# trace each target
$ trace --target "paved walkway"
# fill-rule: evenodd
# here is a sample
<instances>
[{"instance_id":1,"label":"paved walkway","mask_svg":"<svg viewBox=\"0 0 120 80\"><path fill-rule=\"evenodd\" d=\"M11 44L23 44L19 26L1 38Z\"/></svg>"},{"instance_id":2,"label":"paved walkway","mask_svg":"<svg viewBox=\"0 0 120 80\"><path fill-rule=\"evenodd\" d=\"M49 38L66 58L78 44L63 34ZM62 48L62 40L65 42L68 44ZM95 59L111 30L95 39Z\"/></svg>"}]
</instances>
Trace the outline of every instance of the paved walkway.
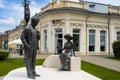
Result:
<instances>
[{"instance_id":1,"label":"paved walkway","mask_svg":"<svg viewBox=\"0 0 120 80\"><path fill-rule=\"evenodd\" d=\"M16 54L18 53L12 53L14 54L10 54L9 57L10 58L24 58L24 56L22 55ZM38 54L37 57L37 59L44 59L48 57L50 55L42 55Z\"/></svg>"},{"instance_id":2,"label":"paved walkway","mask_svg":"<svg viewBox=\"0 0 120 80\"><path fill-rule=\"evenodd\" d=\"M112 60L113 59L108 59L108 57L113 57L113 55L101 55L93 56L89 55L85 56L87 55L82 56L84 55L80 56L83 61L89 62L100 66L114 70L120 72L120 61ZM11 54L10 53L9 58L23 58L23 56L21 56L18 54ZM44 59L48 57L50 55L42 55L38 54L37 57L37 59L44 58ZM2 79L0 76L0 80L2 80L3 76Z\"/></svg>"},{"instance_id":3,"label":"paved walkway","mask_svg":"<svg viewBox=\"0 0 120 80\"><path fill-rule=\"evenodd\" d=\"M112 60L113 59L108 59L108 57L113 57L113 55L100 55L96 56L80 56L83 61L89 62L100 66L114 70L120 72L120 61Z\"/></svg>"},{"instance_id":4,"label":"paved walkway","mask_svg":"<svg viewBox=\"0 0 120 80\"><path fill-rule=\"evenodd\" d=\"M5 77L3 75L1 78L0 76L0 80L1 80Z\"/></svg>"}]
</instances>

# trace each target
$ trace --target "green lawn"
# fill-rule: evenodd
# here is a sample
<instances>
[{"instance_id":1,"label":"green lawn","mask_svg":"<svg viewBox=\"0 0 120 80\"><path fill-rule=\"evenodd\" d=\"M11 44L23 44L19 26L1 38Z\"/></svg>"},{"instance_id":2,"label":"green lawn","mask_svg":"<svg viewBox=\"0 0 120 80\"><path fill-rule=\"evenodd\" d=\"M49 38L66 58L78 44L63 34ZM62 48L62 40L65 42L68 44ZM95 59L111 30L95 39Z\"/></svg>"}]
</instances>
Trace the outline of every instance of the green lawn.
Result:
<instances>
[{"instance_id":1,"label":"green lawn","mask_svg":"<svg viewBox=\"0 0 120 80\"><path fill-rule=\"evenodd\" d=\"M6 74L10 71L17 68L24 67L23 60L21 59L7 59L3 61L0 61L0 76L2 76ZM37 65L41 65L42 64L44 60L42 59L37 59L36 64Z\"/></svg>"},{"instance_id":2,"label":"green lawn","mask_svg":"<svg viewBox=\"0 0 120 80\"><path fill-rule=\"evenodd\" d=\"M120 72L118 72L105 68L99 66L89 63L82 61L82 67L81 65L82 69L83 70L87 72L96 76L97 77L101 78L103 80L120 80Z\"/></svg>"},{"instance_id":3,"label":"green lawn","mask_svg":"<svg viewBox=\"0 0 120 80\"><path fill-rule=\"evenodd\" d=\"M81 65L83 66L81 66L82 70L83 70L91 74L92 74L97 77L101 78L103 80L120 80L120 73L112 70L101 67L93 64L82 61ZM14 69L19 68L24 66L23 61L22 59L6 59L8 60L0 61L0 76L2 76L6 74L10 71ZM44 59L37 59L37 60L36 64L39 65L41 65L43 63Z\"/></svg>"}]
</instances>

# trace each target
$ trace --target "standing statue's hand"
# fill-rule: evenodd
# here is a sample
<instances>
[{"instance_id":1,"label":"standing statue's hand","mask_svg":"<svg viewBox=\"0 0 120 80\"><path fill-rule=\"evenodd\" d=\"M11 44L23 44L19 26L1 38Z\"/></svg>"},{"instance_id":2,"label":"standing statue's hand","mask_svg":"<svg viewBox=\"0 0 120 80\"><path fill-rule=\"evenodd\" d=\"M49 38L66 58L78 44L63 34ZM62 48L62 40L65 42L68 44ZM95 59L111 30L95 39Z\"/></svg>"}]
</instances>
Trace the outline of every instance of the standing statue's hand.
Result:
<instances>
[{"instance_id":1,"label":"standing statue's hand","mask_svg":"<svg viewBox=\"0 0 120 80\"><path fill-rule=\"evenodd\" d=\"M30 45L27 45L27 48L30 48Z\"/></svg>"}]
</instances>

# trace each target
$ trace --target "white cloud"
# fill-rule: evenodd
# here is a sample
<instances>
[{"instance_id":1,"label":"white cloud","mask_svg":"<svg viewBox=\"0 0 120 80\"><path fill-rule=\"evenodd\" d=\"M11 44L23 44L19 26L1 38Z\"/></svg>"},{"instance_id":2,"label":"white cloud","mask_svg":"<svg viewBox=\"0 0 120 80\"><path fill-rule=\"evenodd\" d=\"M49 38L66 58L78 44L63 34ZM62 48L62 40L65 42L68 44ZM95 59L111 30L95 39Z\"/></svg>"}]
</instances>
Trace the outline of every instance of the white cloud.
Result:
<instances>
[{"instance_id":1,"label":"white cloud","mask_svg":"<svg viewBox=\"0 0 120 80\"><path fill-rule=\"evenodd\" d=\"M3 33L8 30L11 30L11 27L0 27L0 34L2 32Z\"/></svg>"},{"instance_id":2,"label":"white cloud","mask_svg":"<svg viewBox=\"0 0 120 80\"><path fill-rule=\"evenodd\" d=\"M37 6L35 5L37 5L35 1L31 1L30 4L31 5Z\"/></svg>"},{"instance_id":3,"label":"white cloud","mask_svg":"<svg viewBox=\"0 0 120 80\"><path fill-rule=\"evenodd\" d=\"M41 6L40 8L40 4L39 6L35 1L31 1L30 8L31 17L37 13L40 12Z\"/></svg>"},{"instance_id":4,"label":"white cloud","mask_svg":"<svg viewBox=\"0 0 120 80\"><path fill-rule=\"evenodd\" d=\"M14 11L19 11L19 12L23 11L23 6L19 4L11 4L11 6L12 7L8 8Z\"/></svg>"},{"instance_id":5,"label":"white cloud","mask_svg":"<svg viewBox=\"0 0 120 80\"><path fill-rule=\"evenodd\" d=\"M3 0L0 0L0 8L4 8L6 6L3 4Z\"/></svg>"},{"instance_id":6,"label":"white cloud","mask_svg":"<svg viewBox=\"0 0 120 80\"><path fill-rule=\"evenodd\" d=\"M0 0L0 6L3 7L5 8L4 9L8 12L3 13L5 14L0 15L1 16L3 16L3 19L0 19L0 24L1 25L5 26L9 25L7 26L12 26L10 28L12 29L13 28L18 25L19 25L19 24L21 20L22 18L23 20L24 14L24 6L23 8L22 4L16 3L17 4L11 3L9 2L9 4L10 5L4 6L3 3L3 1L4 1L5 4L8 4L8 3L7 1L2 0ZM31 0L30 5L30 12L31 18L34 14L35 16L35 13L41 12L40 11L41 6L40 8L41 5L40 5L33 0ZM2 29L0 25L0 28L0 30L8 29L7 28L3 28L2 26Z\"/></svg>"},{"instance_id":7,"label":"white cloud","mask_svg":"<svg viewBox=\"0 0 120 80\"><path fill-rule=\"evenodd\" d=\"M88 1L100 3L107 4L111 4L117 6L119 6L120 4L120 0L85 0Z\"/></svg>"},{"instance_id":8,"label":"white cloud","mask_svg":"<svg viewBox=\"0 0 120 80\"><path fill-rule=\"evenodd\" d=\"M33 7L31 8L30 9L30 13L31 17L37 13L40 12L40 7Z\"/></svg>"},{"instance_id":9,"label":"white cloud","mask_svg":"<svg viewBox=\"0 0 120 80\"><path fill-rule=\"evenodd\" d=\"M10 17L6 19L0 19L0 24L15 24L15 19L12 17Z\"/></svg>"},{"instance_id":10,"label":"white cloud","mask_svg":"<svg viewBox=\"0 0 120 80\"><path fill-rule=\"evenodd\" d=\"M19 25L19 24L21 20L22 18L23 20L24 14L24 7L20 4L10 4L9 7L6 8L11 11L9 13L9 15L8 13L9 17L14 17L15 21L16 21L15 25ZM29 7L30 5L30 16L33 17L31 16L36 15L34 14L40 12L40 5L38 5L35 1L31 1Z\"/></svg>"}]
</instances>

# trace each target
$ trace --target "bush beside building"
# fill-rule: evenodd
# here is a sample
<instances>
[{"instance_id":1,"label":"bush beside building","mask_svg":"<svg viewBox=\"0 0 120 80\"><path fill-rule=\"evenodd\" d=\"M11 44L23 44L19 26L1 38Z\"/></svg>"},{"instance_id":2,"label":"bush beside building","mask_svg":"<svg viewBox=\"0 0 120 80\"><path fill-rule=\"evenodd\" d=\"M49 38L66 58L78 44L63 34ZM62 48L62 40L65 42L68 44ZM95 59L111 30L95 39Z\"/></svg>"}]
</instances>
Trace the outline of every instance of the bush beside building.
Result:
<instances>
[{"instance_id":1,"label":"bush beside building","mask_svg":"<svg viewBox=\"0 0 120 80\"><path fill-rule=\"evenodd\" d=\"M113 46L113 51L115 58L120 58L120 41L114 41L113 44L112 48Z\"/></svg>"}]
</instances>

